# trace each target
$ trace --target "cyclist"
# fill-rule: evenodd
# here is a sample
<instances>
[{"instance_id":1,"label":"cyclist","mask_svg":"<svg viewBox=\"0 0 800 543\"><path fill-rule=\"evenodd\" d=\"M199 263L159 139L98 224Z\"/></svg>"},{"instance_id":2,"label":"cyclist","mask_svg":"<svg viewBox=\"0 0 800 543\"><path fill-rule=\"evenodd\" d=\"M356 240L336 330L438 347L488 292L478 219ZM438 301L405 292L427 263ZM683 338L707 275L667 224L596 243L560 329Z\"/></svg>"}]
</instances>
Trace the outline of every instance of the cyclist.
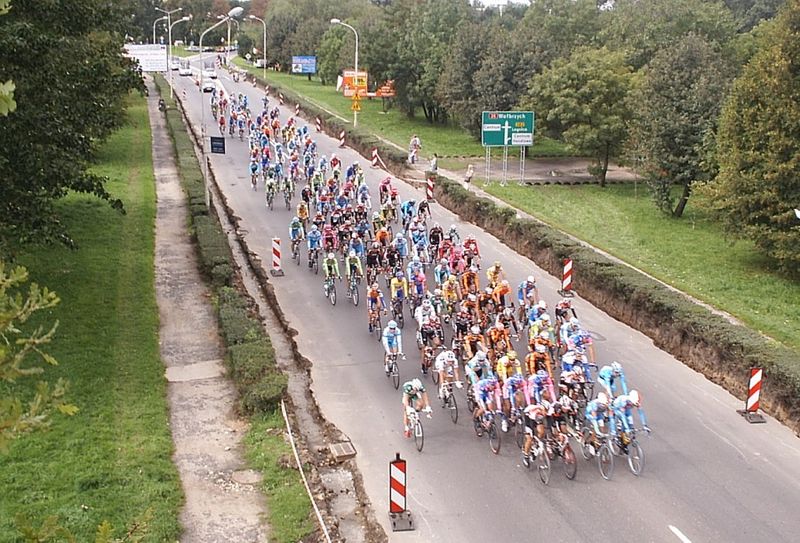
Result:
<instances>
[{"instance_id":1,"label":"cyclist","mask_svg":"<svg viewBox=\"0 0 800 543\"><path fill-rule=\"evenodd\" d=\"M292 244L293 249L300 241L305 240L305 234L301 220L295 215L290 222L289 227L289 233Z\"/></svg>"},{"instance_id":2,"label":"cyclist","mask_svg":"<svg viewBox=\"0 0 800 543\"><path fill-rule=\"evenodd\" d=\"M531 374L528 378L528 388L536 402L541 402L545 392L546 392L548 399L556 398L553 380L552 380L546 370L538 370L535 374Z\"/></svg>"},{"instance_id":3,"label":"cyclist","mask_svg":"<svg viewBox=\"0 0 800 543\"><path fill-rule=\"evenodd\" d=\"M321 242L322 236L316 224L312 224L310 231L307 237L308 251L308 267L311 268L312 266L312 253L320 250L321 246Z\"/></svg>"},{"instance_id":4,"label":"cyclist","mask_svg":"<svg viewBox=\"0 0 800 543\"><path fill-rule=\"evenodd\" d=\"M376 282L371 285L367 291L367 304L369 325L368 328L371 334L373 331L373 316L382 308L384 315L386 315L387 311L386 305L383 294L380 290L378 283Z\"/></svg>"},{"instance_id":5,"label":"cyclist","mask_svg":"<svg viewBox=\"0 0 800 543\"><path fill-rule=\"evenodd\" d=\"M506 295L510 293L510 286L508 280L503 280L492 290L492 298L495 303L496 307L501 308L506 307L505 299Z\"/></svg>"},{"instance_id":6,"label":"cyclist","mask_svg":"<svg viewBox=\"0 0 800 543\"><path fill-rule=\"evenodd\" d=\"M470 382L471 385L475 385L480 379L493 375L491 365L484 351L479 350L475 355L466 362L465 367L465 373Z\"/></svg>"},{"instance_id":7,"label":"cyclist","mask_svg":"<svg viewBox=\"0 0 800 543\"><path fill-rule=\"evenodd\" d=\"M479 352L487 353L486 342L480 328L476 325L471 327L470 332L464 338L464 348L468 357L472 357Z\"/></svg>"},{"instance_id":8,"label":"cyclist","mask_svg":"<svg viewBox=\"0 0 800 543\"><path fill-rule=\"evenodd\" d=\"M465 256L467 259L467 265L471 266L474 262L476 265L480 258L480 254L476 238L472 235L468 235L465 239L464 244L464 248Z\"/></svg>"},{"instance_id":9,"label":"cyclist","mask_svg":"<svg viewBox=\"0 0 800 543\"><path fill-rule=\"evenodd\" d=\"M403 411L403 419L404 433L405 437L410 437L412 429L409 427L408 418L408 411L424 411L430 419L432 411L429 402L427 393L420 379L416 378L403 384L403 393L402 397Z\"/></svg>"},{"instance_id":10,"label":"cyclist","mask_svg":"<svg viewBox=\"0 0 800 543\"><path fill-rule=\"evenodd\" d=\"M402 302L408 295L408 283L402 271L398 271L392 279L390 283L391 297L393 301L399 298Z\"/></svg>"},{"instance_id":11,"label":"cyclist","mask_svg":"<svg viewBox=\"0 0 800 543\"><path fill-rule=\"evenodd\" d=\"M388 361L390 355L395 354L403 356L402 341L402 334L395 321L391 320L383 331L382 338L382 342L385 352L384 365L384 369L387 374L389 370Z\"/></svg>"},{"instance_id":12,"label":"cyclist","mask_svg":"<svg viewBox=\"0 0 800 543\"><path fill-rule=\"evenodd\" d=\"M505 277L505 273L500 262L501 261L495 261L492 266L487 269L486 275L489 282L489 286L493 288L497 286Z\"/></svg>"},{"instance_id":13,"label":"cyclist","mask_svg":"<svg viewBox=\"0 0 800 543\"><path fill-rule=\"evenodd\" d=\"M629 394L620 395L611 402L611 408L613 415L610 419L610 427L612 435L616 433L616 423L618 419L621 422L625 433L630 432L633 427L633 415L632 411L634 407L636 408L644 431L649 433L650 432L644 411L641 407L641 397L637 390L631 390Z\"/></svg>"},{"instance_id":14,"label":"cyclist","mask_svg":"<svg viewBox=\"0 0 800 543\"><path fill-rule=\"evenodd\" d=\"M609 365L605 365L598 371L597 378L597 382L602 385L610 398L614 398L614 394L617 390L617 381L624 395L628 395L628 389L622 365L618 362L614 361Z\"/></svg>"},{"instance_id":15,"label":"cyclist","mask_svg":"<svg viewBox=\"0 0 800 543\"><path fill-rule=\"evenodd\" d=\"M368 271L368 278L371 282L376 277L383 264L383 256L380 242L373 242L366 254L366 267Z\"/></svg>"},{"instance_id":16,"label":"cyclist","mask_svg":"<svg viewBox=\"0 0 800 543\"><path fill-rule=\"evenodd\" d=\"M330 224L325 224L323 228L322 235L323 246L326 251L333 253L338 246L338 239L335 232L333 228Z\"/></svg>"},{"instance_id":17,"label":"cyclist","mask_svg":"<svg viewBox=\"0 0 800 543\"><path fill-rule=\"evenodd\" d=\"M345 265L346 277L348 284L355 273L356 282L360 280L363 275L363 272L360 259L358 257L355 250L351 249L345 259Z\"/></svg>"},{"instance_id":18,"label":"cyclist","mask_svg":"<svg viewBox=\"0 0 800 543\"><path fill-rule=\"evenodd\" d=\"M461 277L461 292L465 295L469 293L477 293L480 289L478 272L478 268L475 266L471 266L468 271L464 272Z\"/></svg>"},{"instance_id":19,"label":"cyclist","mask_svg":"<svg viewBox=\"0 0 800 543\"><path fill-rule=\"evenodd\" d=\"M501 405L500 398L500 387L497 378L491 375L480 380L473 386L474 394L477 406L473 414L473 418L480 420L486 412L493 412L499 410Z\"/></svg>"},{"instance_id":20,"label":"cyclist","mask_svg":"<svg viewBox=\"0 0 800 543\"><path fill-rule=\"evenodd\" d=\"M431 246L438 249L439 245L441 244L443 237L443 231L439 223L435 222L432 226L428 234L429 239Z\"/></svg>"},{"instance_id":21,"label":"cyclist","mask_svg":"<svg viewBox=\"0 0 800 543\"><path fill-rule=\"evenodd\" d=\"M507 378L503 384L502 389L502 395L503 399L507 404L505 407L506 411L503 415L501 423L501 429L504 433L508 431L508 427L507 414L517 407L517 397L518 393L522 392L525 402L524 407L530 403L530 399L526 381L524 377L521 373L515 373Z\"/></svg>"},{"instance_id":22,"label":"cyclist","mask_svg":"<svg viewBox=\"0 0 800 543\"><path fill-rule=\"evenodd\" d=\"M609 410L609 397L603 392L599 392L596 399L589 402L585 409L585 416L586 422L591 424L592 435L590 440L595 441L595 436L603 436L604 434L601 430L605 423L605 419Z\"/></svg>"},{"instance_id":23,"label":"cyclist","mask_svg":"<svg viewBox=\"0 0 800 543\"><path fill-rule=\"evenodd\" d=\"M397 232L393 241L392 246L396 248L399 254L402 259L408 258L409 254L408 241L405 237L401 232Z\"/></svg>"},{"instance_id":24,"label":"cyclist","mask_svg":"<svg viewBox=\"0 0 800 543\"><path fill-rule=\"evenodd\" d=\"M434 278L436 285L441 286L451 277L450 270L447 259L441 259L434 269ZM453 275L453 276L455 280L455 276Z\"/></svg>"},{"instance_id":25,"label":"cyclist","mask_svg":"<svg viewBox=\"0 0 800 543\"><path fill-rule=\"evenodd\" d=\"M534 432L539 439L543 443L545 439L545 423L550 407L550 402L544 399L541 403L530 403L524 410L525 421L526 425L526 437L523 447L522 460L524 465L527 466L531 463L531 452L533 452L534 457L544 451L540 450L531 451L533 440Z\"/></svg>"},{"instance_id":26,"label":"cyclist","mask_svg":"<svg viewBox=\"0 0 800 543\"><path fill-rule=\"evenodd\" d=\"M499 381L503 384L512 374L521 374L522 372L521 364L518 358L516 351L510 349L506 354L497 360L496 366L496 370Z\"/></svg>"},{"instance_id":27,"label":"cyclist","mask_svg":"<svg viewBox=\"0 0 800 543\"><path fill-rule=\"evenodd\" d=\"M341 280L341 276L339 270L338 260L333 252L329 252L326 257L323 261L323 267L325 272L325 276L326 280L333 278L337 278Z\"/></svg>"},{"instance_id":28,"label":"cyclist","mask_svg":"<svg viewBox=\"0 0 800 543\"><path fill-rule=\"evenodd\" d=\"M517 299L520 307L526 307L530 303L534 304L538 302L538 290L534 276L530 275L526 280L520 283L517 293ZM533 296L529 295L533 294Z\"/></svg>"},{"instance_id":29,"label":"cyclist","mask_svg":"<svg viewBox=\"0 0 800 543\"><path fill-rule=\"evenodd\" d=\"M442 352L436 357L434 366L439 375L440 380L439 395L440 400L444 398L444 388L446 383L451 382L455 382L455 386L460 389L462 385L459 374L458 362L457 357L452 350L447 350Z\"/></svg>"},{"instance_id":30,"label":"cyclist","mask_svg":"<svg viewBox=\"0 0 800 543\"><path fill-rule=\"evenodd\" d=\"M402 223L404 229L406 229L411 220L414 216L416 212L416 202L413 198L402 203L400 207Z\"/></svg>"},{"instance_id":31,"label":"cyclist","mask_svg":"<svg viewBox=\"0 0 800 543\"><path fill-rule=\"evenodd\" d=\"M419 256L414 256L407 266L406 273L409 278L412 279L419 273L423 271L423 265Z\"/></svg>"}]
</instances>

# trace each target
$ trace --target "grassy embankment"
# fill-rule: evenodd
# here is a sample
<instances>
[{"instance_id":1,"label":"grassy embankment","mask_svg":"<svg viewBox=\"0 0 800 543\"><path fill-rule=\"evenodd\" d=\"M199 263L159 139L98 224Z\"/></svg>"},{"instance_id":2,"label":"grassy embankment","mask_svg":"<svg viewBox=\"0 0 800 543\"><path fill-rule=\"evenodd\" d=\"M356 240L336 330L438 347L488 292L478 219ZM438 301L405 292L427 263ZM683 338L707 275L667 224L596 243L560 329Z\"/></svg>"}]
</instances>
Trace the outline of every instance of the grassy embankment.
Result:
<instances>
[{"instance_id":1,"label":"grassy embankment","mask_svg":"<svg viewBox=\"0 0 800 543\"><path fill-rule=\"evenodd\" d=\"M675 287L734 315L748 325L796 349L800 349L800 285L774 271L749 242L728 240L720 228L690 204L683 219L669 218L656 210L645 188L639 185L637 194L633 185L611 185L602 190L598 185L521 187L511 182L506 188L495 184L487 188L490 193L562 230L588 242L637 267Z\"/></svg>"},{"instance_id":2,"label":"grassy embankment","mask_svg":"<svg viewBox=\"0 0 800 543\"><path fill-rule=\"evenodd\" d=\"M50 430L23 437L12 445L8 456L0 456L0 541L16 541L15 515L22 513L40 521L52 514L81 541L93 541L97 526L107 519L121 538L126 528L149 511L147 542L175 541L181 531L176 517L183 498L178 474L171 460L173 446L169 430L164 367L159 357L158 320L154 282L154 241L155 189L151 157L151 135L144 98L131 96L127 124L103 145L94 171L110 178L108 190L124 200L127 214L121 215L94 197L73 194L58 203L64 220L80 247L75 252L60 246L33 249L18 260L30 270L32 280L57 292L62 303L44 319L61 321L57 334L49 350L61 363L45 373L48 381L61 377L70 380L69 400L81 409L74 417L55 416Z\"/></svg>"}]
</instances>

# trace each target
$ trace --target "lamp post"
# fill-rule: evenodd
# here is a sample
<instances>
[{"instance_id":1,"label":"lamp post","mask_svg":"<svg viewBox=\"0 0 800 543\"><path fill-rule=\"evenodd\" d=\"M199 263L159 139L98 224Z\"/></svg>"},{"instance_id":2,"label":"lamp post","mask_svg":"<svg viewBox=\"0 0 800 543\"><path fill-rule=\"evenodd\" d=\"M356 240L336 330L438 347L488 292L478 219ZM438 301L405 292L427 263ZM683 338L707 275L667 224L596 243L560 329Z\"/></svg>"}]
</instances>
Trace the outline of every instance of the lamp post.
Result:
<instances>
[{"instance_id":1,"label":"lamp post","mask_svg":"<svg viewBox=\"0 0 800 543\"><path fill-rule=\"evenodd\" d=\"M226 16L203 32L200 37L200 82L201 104L201 139L202 137L201 154L202 158L206 205L210 207L210 194L208 182L208 165L206 157L206 129L204 112L206 107L202 104L203 88L204 54L203 41L206 34L225 23L227 23L233 18L239 17L243 12L243 8L238 6L231 9Z\"/></svg>"},{"instance_id":2,"label":"lamp post","mask_svg":"<svg viewBox=\"0 0 800 543\"><path fill-rule=\"evenodd\" d=\"M358 94L358 87L357 83L358 79L358 67L359 45L359 39L358 34L355 28L349 24L342 22L339 18L334 18L329 21L333 24L337 24L343 26L352 30L355 36L355 53L354 68L355 72L354 81L356 83L355 88L355 93ZM354 128L357 127L357 119L358 113L357 111L353 111L354 118L353 123Z\"/></svg>"},{"instance_id":3,"label":"lamp post","mask_svg":"<svg viewBox=\"0 0 800 543\"><path fill-rule=\"evenodd\" d=\"M153 24L153 36L152 43L156 45L156 27L158 22L163 20L167 20L168 18L167 16L163 16L161 17L156 19Z\"/></svg>"},{"instance_id":4,"label":"lamp post","mask_svg":"<svg viewBox=\"0 0 800 543\"><path fill-rule=\"evenodd\" d=\"M170 97L172 98L174 94L173 85L172 55L172 36L171 38L172 27L181 22L186 22L191 20L193 16L189 15L190 16L185 16L169 25L168 34L169 43L168 48L168 58L170 78Z\"/></svg>"},{"instance_id":5,"label":"lamp post","mask_svg":"<svg viewBox=\"0 0 800 543\"><path fill-rule=\"evenodd\" d=\"M266 80L266 24L264 20L252 14L248 16L250 19L260 21L263 27L263 48L262 52L263 56L263 65L262 63L263 71L263 79Z\"/></svg>"}]
</instances>

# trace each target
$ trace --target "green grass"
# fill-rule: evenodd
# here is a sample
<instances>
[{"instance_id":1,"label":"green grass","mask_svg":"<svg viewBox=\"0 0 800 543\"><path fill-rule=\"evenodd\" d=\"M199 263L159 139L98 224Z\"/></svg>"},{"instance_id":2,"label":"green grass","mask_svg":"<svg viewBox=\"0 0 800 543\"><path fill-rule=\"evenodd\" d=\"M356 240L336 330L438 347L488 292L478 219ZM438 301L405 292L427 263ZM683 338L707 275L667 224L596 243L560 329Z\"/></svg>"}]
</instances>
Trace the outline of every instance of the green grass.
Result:
<instances>
[{"instance_id":1,"label":"green grass","mask_svg":"<svg viewBox=\"0 0 800 543\"><path fill-rule=\"evenodd\" d=\"M178 57L182 57L182 58L194 56L199 54L199 52L195 52L189 51L185 47L181 46L172 46L172 55Z\"/></svg>"},{"instance_id":2,"label":"green grass","mask_svg":"<svg viewBox=\"0 0 800 543\"><path fill-rule=\"evenodd\" d=\"M396 108L383 112L383 100L378 98L370 99L365 98L360 101L362 109L358 116L359 127L397 144L405 150L412 135L417 133L423 145L422 155L426 158L434 153L444 156L483 156L484 148L464 130L452 125L445 126L428 123L420 112L416 118L410 118ZM332 86L323 86L318 79L307 80L307 76L295 75L267 70L266 80L271 84L285 87L305 97L314 104L330 111L347 120L352 122L351 100L345 97ZM547 138L542 137L537 139L533 148L533 156L568 156L563 144ZM239 57L233 63L259 76L264 72L261 68L256 68Z\"/></svg>"},{"instance_id":3,"label":"green grass","mask_svg":"<svg viewBox=\"0 0 800 543\"><path fill-rule=\"evenodd\" d=\"M683 219L672 219L657 211L644 187L639 185L638 190L632 185L611 185L602 190L598 185L521 187L513 183L504 188L494 184L487 189L492 194L562 230L578 237L643 270L675 287L734 315L748 325L796 349L800 347L800 284L775 272L749 241L731 241L725 237L720 228L693 207L691 199Z\"/></svg>"},{"instance_id":4,"label":"green grass","mask_svg":"<svg viewBox=\"0 0 800 543\"><path fill-rule=\"evenodd\" d=\"M151 157L151 136L144 98L131 97L127 124L103 146L95 172L111 177L108 190L125 201L127 215L121 215L96 198L72 194L59 203L64 220L79 245L77 252L58 246L35 249L19 259L29 269L32 279L58 292L62 302L45 320L60 320L58 332L48 351L57 357L61 365L46 371L48 381L62 376L71 382L69 400L81 409L74 417L55 416L50 430L19 438L0 462L0 541L16 541L14 517L19 512L40 520L49 515L58 515L61 523L75 534L77 541L93 541L96 527L106 519L114 526L116 535L121 537L129 525L150 510L148 542L175 541L181 531L176 517L183 498L177 471L171 461L173 446L169 429L164 368L159 356L158 335L159 322L154 285L154 239L155 189Z\"/></svg>"},{"instance_id":5,"label":"green grass","mask_svg":"<svg viewBox=\"0 0 800 543\"><path fill-rule=\"evenodd\" d=\"M245 439L248 460L253 467L261 471L263 475L262 489L267 497L269 513L270 541L277 543L293 543L299 541L314 531L315 525L310 515L311 504L304 486L297 470L281 466L280 461L292 466L295 464L291 447L284 437L285 431L284 421L278 409L273 412L257 416L252 419L252 426Z\"/></svg>"}]
</instances>

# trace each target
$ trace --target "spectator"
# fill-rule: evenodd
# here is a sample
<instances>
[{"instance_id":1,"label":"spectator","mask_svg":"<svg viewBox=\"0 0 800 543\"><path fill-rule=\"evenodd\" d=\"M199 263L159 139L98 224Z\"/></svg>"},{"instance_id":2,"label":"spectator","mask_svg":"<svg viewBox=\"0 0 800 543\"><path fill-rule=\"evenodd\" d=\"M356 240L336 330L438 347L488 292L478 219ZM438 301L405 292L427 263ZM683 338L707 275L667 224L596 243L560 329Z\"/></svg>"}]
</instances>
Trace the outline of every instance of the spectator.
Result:
<instances>
[{"instance_id":1,"label":"spectator","mask_svg":"<svg viewBox=\"0 0 800 543\"><path fill-rule=\"evenodd\" d=\"M470 184L474 174L474 169L472 164L468 164L464 180L465 184Z\"/></svg>"}]
</instances>

